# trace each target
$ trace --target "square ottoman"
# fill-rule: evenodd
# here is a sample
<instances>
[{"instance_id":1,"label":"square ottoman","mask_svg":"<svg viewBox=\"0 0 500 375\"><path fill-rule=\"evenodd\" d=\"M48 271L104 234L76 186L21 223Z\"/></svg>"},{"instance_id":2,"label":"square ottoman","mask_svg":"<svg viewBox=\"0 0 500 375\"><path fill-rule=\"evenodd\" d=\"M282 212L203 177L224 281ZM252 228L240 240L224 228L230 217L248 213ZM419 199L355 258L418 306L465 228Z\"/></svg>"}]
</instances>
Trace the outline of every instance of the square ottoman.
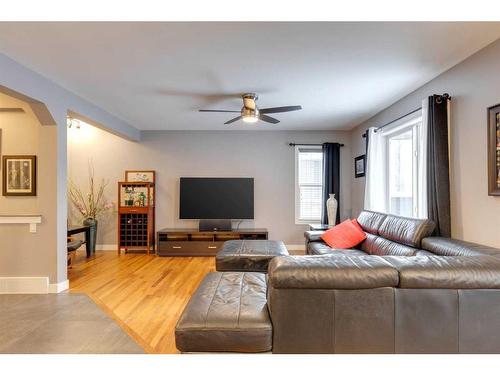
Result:
<instances>
[{"instance_id":1,"label":"square ottoman","mask_svg":"<svg viewBox=\"0 0 500 375\"><path fill-rule=\"evenodd\" d=\"M176 346L180 352L229 352L252 353L269 352L272 348L272 326L267 306L267 295L266 275L262 273L230 272L214 272L208 274L197 289L184 310L176 326L175 334Z\"/></svg>"},{"instance_id":2,"label":"square ottoman","mask_svg":"<svg viewBox=\"0 0 500 375\"><path fill-rule=\"evenodd\" d=\"M236 271L259 272L267 273L267 268L270 260L277 256L285 256L289 254L283 242L271 240L231 240L225 242L222 248L216 256L216 271Z\"/></svg>"}]
</instances>

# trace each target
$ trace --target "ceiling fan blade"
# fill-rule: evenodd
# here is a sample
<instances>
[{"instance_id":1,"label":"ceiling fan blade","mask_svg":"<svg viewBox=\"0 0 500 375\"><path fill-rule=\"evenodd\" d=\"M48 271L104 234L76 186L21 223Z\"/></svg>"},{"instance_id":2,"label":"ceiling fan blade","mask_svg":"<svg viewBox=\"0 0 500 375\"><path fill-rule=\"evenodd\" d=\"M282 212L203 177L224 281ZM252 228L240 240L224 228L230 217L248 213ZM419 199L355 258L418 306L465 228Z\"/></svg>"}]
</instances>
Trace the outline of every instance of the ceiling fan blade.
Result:
<instances>
[{"instance_id":1,"label":"ceiling fan blade","mask_svg":"<svg viewBox=\"0 0 500 375\"><path fill-rule=\"evenodd\" d=\"M224 123L225 124L230 124L243 118L241 117L243 116L239 116L237 117L232 119Z\"/></svg>"},{"instance_id":2,"label":"ceiling fan blade","mask_svg":"<svg viewBox=\"0 0 500 375\"><path fill-rule=\"evenodd\" d=\"M260 120L270 123L275 124L279 123L280 121L272 117L266 115L260 114L259 117Z\"/></svg>"},{"instance_id":3,"label":"ceiling fan blade","mask_svg":"<svg viewBox=\"0 0 500 375\"><path fill-rule=\"evenodd\" d=\"M25 111L21 108L0 108L0 112L6 113L7 112L23 112Z\"/></svg>"},{"instance_id":4,"label":"ceiling fan blade","mask_svg":"<svg viewBox=\"0 0 500 375\"><path fill-rule=\"evenodd\" d=\"M270 113L277 113L293 111L300 110L303 108L299 105L296 106L288 106L278 107L266 108L260 109L260 113L265 113L263 114Z\"/></svg>"},{"instance_id":5,"label":"ceiling fan blade","mask_svg":"<svg viewBox=\"0 0 500 375\"><path fill-rule=\"evenodd\" d=\"M199 112L211 112L228 113L241 113L241 111L239 110L206 110L200 109Z\"/></svg>"}]
</instances>

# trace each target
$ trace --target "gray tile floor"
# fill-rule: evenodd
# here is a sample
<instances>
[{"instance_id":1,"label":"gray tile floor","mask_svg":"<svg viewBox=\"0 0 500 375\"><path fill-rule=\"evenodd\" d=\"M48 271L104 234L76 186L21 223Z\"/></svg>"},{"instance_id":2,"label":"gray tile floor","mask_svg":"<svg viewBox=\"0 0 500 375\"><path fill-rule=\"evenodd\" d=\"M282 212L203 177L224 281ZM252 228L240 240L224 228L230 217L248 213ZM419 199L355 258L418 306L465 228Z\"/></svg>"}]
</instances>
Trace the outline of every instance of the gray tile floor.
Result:
<instances>
[{"instance_id":1,"label":"gray tile floor","mask_svg":"<svg viewBox=\"0 0 500 375\"><path fill-rule=\"evenodd\" d=\"M71 353L101 353L105 354L118 353L144 353L143 349L114 321L109 317L87 296L83 294L52 294L50 295L0 295L0 353L52 353L56 354Z\"/></svg>"}]
</instances>

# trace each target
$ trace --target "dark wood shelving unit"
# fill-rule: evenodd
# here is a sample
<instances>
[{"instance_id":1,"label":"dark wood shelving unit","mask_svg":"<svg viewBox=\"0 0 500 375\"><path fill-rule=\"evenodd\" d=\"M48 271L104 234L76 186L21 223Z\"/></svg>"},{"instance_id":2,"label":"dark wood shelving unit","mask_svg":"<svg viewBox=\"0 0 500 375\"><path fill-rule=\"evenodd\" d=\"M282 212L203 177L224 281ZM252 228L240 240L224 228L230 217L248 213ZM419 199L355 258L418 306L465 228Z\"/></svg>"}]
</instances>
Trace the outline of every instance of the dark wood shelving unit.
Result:
<instances>
[{"instance_id":1,"label":"dark wood shelving unit","mask_svg":"<svg viewBox=\"0 0 500 375\"><path fill-rule=\"evenodd\" d=\"M118 182L118 200L119 204L118 211L118 253L120 254L123 249L126 252L144 251L148 253L154 252L155 246L155 241L154 237L155 227L154 218L155 214L154 189L154 183L148 182Z\"/></svg>"},{"instance_id":2,"label":"dark wood shelving unit","mask_svg":"<svg viewBox=\"0 0 500 375\"><path fill-rule=\"evenodd\" d=\"M225 241L232 240L268 240L268 233L267 229L240 229L232 231L200 231L196 229L165 228L157 232L157 254L160 256L211 256L216 255Z\"/></svg>"}]
</instances>

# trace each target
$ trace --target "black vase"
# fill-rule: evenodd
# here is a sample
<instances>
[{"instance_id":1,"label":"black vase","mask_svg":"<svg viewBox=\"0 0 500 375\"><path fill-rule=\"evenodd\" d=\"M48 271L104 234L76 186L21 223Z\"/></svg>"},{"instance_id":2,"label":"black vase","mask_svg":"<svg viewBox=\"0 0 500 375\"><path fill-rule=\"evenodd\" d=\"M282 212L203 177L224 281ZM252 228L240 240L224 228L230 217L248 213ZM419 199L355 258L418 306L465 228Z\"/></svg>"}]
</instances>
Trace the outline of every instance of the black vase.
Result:
<instances>
[{"instance_id":1,"label":"black vase","mask_svg":"<svg viewBox=\"0 0 500 375\"><path fill-rule=\"evenodd\" d=\"M90 248L90 253L93 254L95 253L96 242L97 230L97 226L98 222L96 219L92 218L88 218L83 221L83 225L90 226L90 234L88 242L86 245L89 250Z\"/></svg>"}]
</instances>

